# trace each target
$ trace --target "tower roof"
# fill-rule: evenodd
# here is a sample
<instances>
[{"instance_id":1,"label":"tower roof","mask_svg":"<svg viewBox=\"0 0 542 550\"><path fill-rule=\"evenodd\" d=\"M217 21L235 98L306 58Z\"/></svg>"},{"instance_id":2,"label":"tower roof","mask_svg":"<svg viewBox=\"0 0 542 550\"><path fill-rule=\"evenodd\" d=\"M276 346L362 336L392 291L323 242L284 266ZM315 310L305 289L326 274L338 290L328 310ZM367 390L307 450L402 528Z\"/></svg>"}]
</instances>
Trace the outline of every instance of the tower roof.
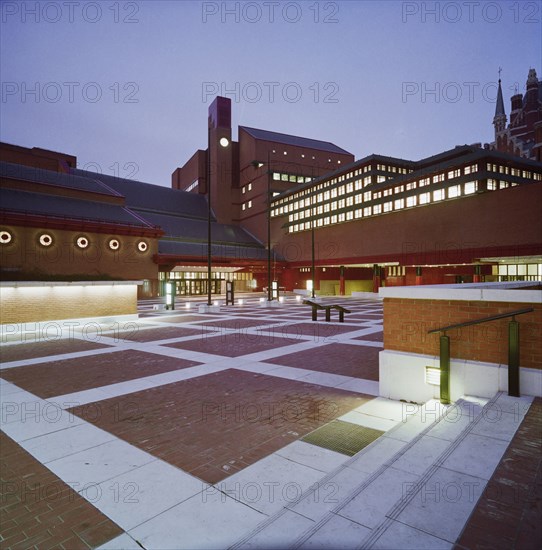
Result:
<instances>
[{"instance_id":1,"label":"tower roof","mask_svg":"<svg viewBox=\"0 0 542 550\"><path fill-rule=\"evenodd\" d=\"M497 100L496 102L495 117L505 115L504 103L503 98L501 83L501 79L499 77L498 86Z\"/></svg>"}]
</instances>

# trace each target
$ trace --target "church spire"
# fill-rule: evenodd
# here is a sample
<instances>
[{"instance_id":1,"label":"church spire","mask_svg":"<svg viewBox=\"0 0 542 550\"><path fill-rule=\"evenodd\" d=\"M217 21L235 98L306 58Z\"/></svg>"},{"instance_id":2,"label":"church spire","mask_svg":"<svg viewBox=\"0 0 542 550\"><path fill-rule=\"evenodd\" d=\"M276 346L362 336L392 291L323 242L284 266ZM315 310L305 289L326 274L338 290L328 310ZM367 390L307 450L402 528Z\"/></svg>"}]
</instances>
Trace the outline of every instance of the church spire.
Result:
<instances>
[{"instance_id":1,"label":"church spire","mask_svg":"<svg viewBox=\"0 0 542 550\"><path fill-rule=\"evenodd\" d=\"M502 70L503 69L499 68L499 74L498 89L495 113L494 117L493 122L495 129L495 134L499 133L505 130L507 119L505 112L504 105L500 75Z\"/></svg>"}]
</instances>

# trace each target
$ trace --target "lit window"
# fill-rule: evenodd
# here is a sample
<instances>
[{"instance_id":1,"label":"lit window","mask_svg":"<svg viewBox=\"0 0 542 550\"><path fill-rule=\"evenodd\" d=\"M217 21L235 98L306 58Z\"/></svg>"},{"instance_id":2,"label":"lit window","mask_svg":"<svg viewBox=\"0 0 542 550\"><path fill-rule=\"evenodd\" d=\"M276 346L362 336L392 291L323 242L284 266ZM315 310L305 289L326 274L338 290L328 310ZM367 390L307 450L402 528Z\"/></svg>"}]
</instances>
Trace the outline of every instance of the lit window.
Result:
<instances>
[{"instance_id":1,"label":"lit window","mask_svg":"<svg viewBox=\"0 0 542 550\"><path fill-rule=\"evenodd\" d=\"M407 207L411 207L416 206L416 196L410 196L412 197L407 197L406 202Z\"/></svg>"},{"instance_id":2,"label":"lit window","mask_svg":"<svg viewBox=\"0 0 542 550\"><path fill-rule=\"evenodd\" d=\"M251 191L252 189L252 183L249 183L248 186L248 191Z\"/></svg>"},{"instance_id":3,"label":"lit window","mask_svg":"<svg viewBox=\"0 0 542 550\"><path fill-rule=\"evenodd\" d=\"M247 204L247 207L250 208L252 207L252 202L250 199Z\"/></svg>"},{"instance_id":4,"label":"lit window","mask_svg":"<svg viewBox=\"0 0 542 550\"><path fill-rule=\"evenodd\" d=\"M430 193L423 193L419 195L419 203L420 205L429 203L430 201Z\"/></svg>"},{"instance_id":5,"label":"lit window","mask_svg":"<svg viewBox=\"0 0 542 550\"><path fill-rule=\"evenodd\" d=\"M244 202L242 205L242 210L244 211L246 209L246 205Z\"/></svg>"},{"instance_id":6,"label":"lit window","mask_svg":"<svg viewBox=\"0 0 542 550\"><path fill-rule=\"evenodd\" d=\"M363 210L363 216L367 217L372 215L372 207L368 206L370 207L365 207Z\"/></svg>"},{"instance_id":7,"label":"lit window","mask_svg":"<svg viewBox=\"0 0 542 550\"><path fill-rule=\"evenodd\" d=\"M404 208L404 205L405 203L404 199L399 199L394 201L394 209L397 210Z\"/></svg>"},{"instance_id":8,"label":"lit window","mask_svg":"<svg viewBox=\"0 0 542 550\"><path fill-rule=\"evenodd\" d=\"M273 180L276 180L277 181L281 179L280 177L280 173L274 172L273 175Z\"/></svg>"},{"instance_id":9,"label":"lit window","mask_svg":"<svg viewBox=\"0 0 542 550\"><path fill-rule=\"evenodd\" d=\"M441 190L437 190L433 191L433 200L435 201L439 201L444 199L445 198L445 194L443 189L439 189Z\"/></svg>"},{"instance_id":10,"label":"lit window","mask_svg":"<svg viewBox=\"0 0 542 550\"><path fill-rule=\"evenodd\" d=\"M392 209L392 202L390 201L385 203L384 204L383 211L386 212L390 212Z\"/></svg>"},{"instance_id":11,"label":"lit window","mask_svg":"<svg viewBox=\"0 0 542 550\"><path fill-rule=\"evenodd\" d=\"M244 187L242 187L242 194L245 194L246 190L246 188Z\"/></svg>"},{"instance_id":12,"label":"lit window","mask_svg":"<svg viewBox=\"0 0 542 550\"><path fill-rule=\"evenodd\" d=\"M497 181L493 179L488 179L487 184L487 189L490 190L496 190L497 188Z\"/></svg>"},{"instance_id":13,"label":"lit window","mask_svg":"<svg viewBox=\"0 0 542 550\"><path fill-rule=\"evenodd\" d=\"M448 189L448 197L451 198L455 198L460 196L461 194L461 187L460 185L456 185L454 186L450 186Z\"/></svg>"},{"instance_id":14,"label":"lit window","mask_svg":"<svg viewBox=\"0 0 542 550\"><path fill-rule=\"evenodd\" d=\"M373 209L373 212L376 216L376 214L380 214L382 211L382 205L380 204L376 205L375 205Z\"/></svg>"},{"instance_id":15,"label":"lit window","mask_svg":"<svg viewBox=\"0 0 542 550\"><path fill-rule=\"evenodd\" d=\"M475 193L477 189L477 182L468 182L464 184L464 193L465 195Z\"/></svg>"}]
</instances>

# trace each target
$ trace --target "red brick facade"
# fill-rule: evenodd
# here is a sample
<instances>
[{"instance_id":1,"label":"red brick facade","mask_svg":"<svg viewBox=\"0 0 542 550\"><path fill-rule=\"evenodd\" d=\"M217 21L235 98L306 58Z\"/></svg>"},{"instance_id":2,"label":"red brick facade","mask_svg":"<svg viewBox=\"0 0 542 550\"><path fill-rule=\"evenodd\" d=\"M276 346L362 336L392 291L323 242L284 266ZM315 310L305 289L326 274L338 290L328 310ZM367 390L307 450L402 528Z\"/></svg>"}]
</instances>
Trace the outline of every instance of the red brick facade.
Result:
<instances>
[{"instance_id":1,"label":"red brick facade","mask_svg":"<svg viewBox=\"0 0 542 550\"><path fill-rule=\"evenodd\" d=\"M384 298L384 349L394 350L434 356L439 355L439 333L428 334L429 330L464 322L475 320L532 306L536 311L516 317L520 327L520 366L538 369L542 369L542 344L540 337L542 330L542 305L495 302ZM460 359L501 364L508 364L508 324L511 319L503 319L449 331L451 357Z\"/></svg>"}]
</instances>

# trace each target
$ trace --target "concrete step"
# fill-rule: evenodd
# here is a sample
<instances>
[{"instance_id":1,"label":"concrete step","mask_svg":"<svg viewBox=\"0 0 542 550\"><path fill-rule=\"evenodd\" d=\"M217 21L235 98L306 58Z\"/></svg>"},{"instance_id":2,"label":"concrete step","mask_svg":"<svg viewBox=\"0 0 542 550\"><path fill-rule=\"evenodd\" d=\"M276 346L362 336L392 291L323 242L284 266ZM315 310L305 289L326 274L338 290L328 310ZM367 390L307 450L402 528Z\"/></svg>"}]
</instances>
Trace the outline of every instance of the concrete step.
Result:
<instances>
[{"instance_id":1,"label":"concrete step","mask_svg":"<svg viewBox=\"0 0 542 550\"><path fill-rule=\"evenodd\" d=\"M463 527L533 400L526 398L511 398L499 392L492 400L464 397L453 405L444 406L434 399L421 406L404 403L402 420L377 440L327 475L300 497L259 525L257 529L237 543L236 548L286 547L291 548L372 548L452 548Z\"/></svg>"}]
</instances>

